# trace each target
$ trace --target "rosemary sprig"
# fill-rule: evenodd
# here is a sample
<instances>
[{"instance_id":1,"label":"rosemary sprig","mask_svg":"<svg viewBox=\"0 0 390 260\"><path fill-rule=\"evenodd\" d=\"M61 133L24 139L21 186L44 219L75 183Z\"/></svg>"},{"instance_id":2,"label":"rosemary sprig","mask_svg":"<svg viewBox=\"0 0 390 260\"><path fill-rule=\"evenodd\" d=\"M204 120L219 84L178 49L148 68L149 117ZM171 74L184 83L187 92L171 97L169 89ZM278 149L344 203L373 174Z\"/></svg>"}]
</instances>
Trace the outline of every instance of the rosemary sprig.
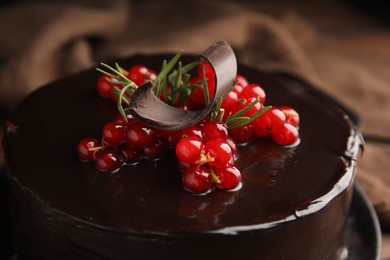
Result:
<instances>
[{"instance_id":1,"label":"rosemary sprig","mask_svg":"<svg viewBox=\"0 0 390 260\"><path fill-rule=\"evenodd\" d=\"M159 97L162 96L168 104L173 105L181 104L185 101L195 88L203 85L201 84L191 84L190 82L191 76L190 71L198 66L198 62L194 62L184 65L179 61L183 51L179 51L172 59L163 61L161 70L156 77L153 88L155 95ZM127 71L122 68L118 63L115 63L113 67L105 63L101 63L102 68L96 68L96 70L109 77L108 81L114 85L114 94L118 96L118 100L117 104L118 110L127 123L127 117L124 110L123 105L129 105L131 97L138 87L136 84L127 77ZM125 86L122 88L116 87L119 85ZM175 65L178 68L174 69Z\"/></svg>"},{"instance_id":2,"label":"rosemary sprig","mask_svg":"<svg viewBox=\"0 0 390 260\"><path fill-rule=\"evenodd\" d=\"M210 113L210 121L217 120L222 121L224 110L223 108L221 111L221 106L223 99L222 95L217 101L213 109Z\"/></svg>"},{"instance_id":3,"label":"rosemary sprig","mask_svg":"<svg viewBox=\"0 0 390 260\"><path fill-rule=\"evenodd\" d=\"M154 82L154 91L156 96L162 96L167 104L174 105L182 104L192 92L195 88L202 87L206 106L211 102L206 76L203 76L198 82L190 83L191 76L190 71L198 66L198 62L193 62L183 66L180 58L184 52L180 51L169 61L165 60L163 61L161 70L158 74ZM129 105L131 97L138 87L136 84L127 77L127 72L117 63L112 67L104 63L100 63L105 69L96 68L98 71L106 75L111 79L110 82L115 85L122 85L125 87L121 88L115 86L114 90L118 98L117 106L118 110L127 123L127 118L123 105ZM257 98L244 108L233 114L230 113L224 120L225 124L231 129L250 123L266 111L272 107L270 106L266 107L251 116L242 116L261 100ZM223 98L219 97L210 114L210 120L216 120L223 121L225 111L221 106ZM203 75L206 75L203 67Z\"/></svg>"},{"instance_id":4,"label":"rosemary sprig","mask_svg":"<svg viewBox=\"0 0 390 260\"><path fill-rule=\"evenodd\" d=\"M163 62L161 71L159 73L156 78L154 82L155 87L154 91L155 91L156 96L160 96L160 95L163 90L164 85L164 80L165 82L168 75L172 70L176 64L179 60L183 52L184 51L179 51L168 63L165 59ZM166 88L166 87L164 88L165 90Z\"/></svg>"},{"instance_id":5,"label":"rosemary sprig","mask_svg":"<svg viewBox=\"0 0 390 260\"><path fill-rule=\"evenodd\" d=\"M115 94L118 95L117 107L119 112L125 121L128 122L128 120L122 104L124 103L127 105L131 102L126 95L127 94L130 98L134 92L138 87L136 84L127 77L127 72L121 67L120 67L118 63L115 63L115 68L105 63L101 63L102 66L108 70L99 69L101 68L95 68L100 72L110 77L110 83L117 85L123 85L124 87L120 90L116 85L114 88Z\"/></svg>"},{"instance_id":6,"label":"rosemary sprig","mask_svg":"<svg viewBox=\"0 0 390 260\"><path fill-rule=\"evenodd\" d=\"M231 116L228 122L226 123L229 129L237 128L250 123L256 119L261 115L272 107L273 106L269 106L265 107L256 113L248 117L244 116L242 116L236 115L243 110L247 109L245 108L239 111L235 114ZM249 106L254 103L251 103Z\"/></svg>"}]
</instances>

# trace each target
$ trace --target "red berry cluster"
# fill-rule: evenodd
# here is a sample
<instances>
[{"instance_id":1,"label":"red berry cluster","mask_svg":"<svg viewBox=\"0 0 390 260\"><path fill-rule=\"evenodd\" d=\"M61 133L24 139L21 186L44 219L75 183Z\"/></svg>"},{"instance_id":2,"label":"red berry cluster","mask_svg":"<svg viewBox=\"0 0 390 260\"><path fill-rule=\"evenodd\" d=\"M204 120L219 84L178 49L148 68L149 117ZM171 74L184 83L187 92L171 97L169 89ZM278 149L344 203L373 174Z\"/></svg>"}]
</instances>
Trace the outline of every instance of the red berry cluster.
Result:
<instances>
[{"instance_id":1,"label":"red berry cluster","mask_svg":"<svg viewBox=\"0 0 390 260\"><path fill-rule=\"evenodd\" d=\"M201 193L206 192L214 186L221 189L235 189L241 184L241 173L234 165L234 160L237 149L236 144L243 144L255 137L269 137L278 144L289 145L296 143L299 139L298 127L299 123L299 114L292 108L287 106L279 107L265 107L266 95L262 87L255 83L250 83L243 75L237 75L235 85L228 95L221 101L214 117L209 115L196 125L182 130L172 131L153 129L132 117L125 109L103 127L101 141L89 137L82 140L79 144L77 150L78 156L81 161L93 161L99 170L113 172L126 164L133 165L139 163L143 157L150 160L157 160L163 157L164 152L167 147L174 147L178 161L179 169L183 172L182 179L182 184L185 189L191 192ZM177 92L171 100L182 100L182 103L172 104L178 107L191 110L200 109L205 107L210 98L204 95L214 93L215 83L215 72L207 62L200 62L197 66L197 75L188 80L191 91L184 99L176 94L182 92L172 89L170 85L166 85L166 92ZM118 101L117 93L126 85L112 74L104 74L97 82L97 92L103 97ZM156 73L152 70L143 65L136 65L126 71L118 66L117 72L125 76L136 87L148 80L156 80ZM131 99L131 92L126 92L126 98ZM204 91L206 85L208 92Z\"/></svg>"},{"instance_id":2,"label":"red berry cluster","mask_svg":"<svg viewBox=\"0 0 390 260\"><path fill-rule=\"evenodd\" d=\"M111 98L116 103L119 96L115 94L114 87L116 87L120 90L125 86L118 82L117 78L108 76L103 74L98 80L96 85L97 91L100 96L104 98ZM129 70L125 70L121 68L121 72L128 77L128 79L135 83L138 86L142 85L145 81L149 80L154 81L157 75L153 70L143 65L139 64L139 65L132 66Z\"/></svg>"},{"instance_id":3,"label":"red berry cluster","mask_svg":"<svg viewBox=\"0 0 390 260\"><path fill-rule=\"evenodd\" d=\"M299 138L298 128L299 126L299 114L291 107L287 106L277 107L273 106L260 115L254 120L251 122L238 127L229 128L229 133L235 141L239 144L245 143L254 137L271 137L274 142L281 145L291 145L297 142ZM250 104L256 99L260 101L243 114L243 116L250 117L265 108L266 94L262 87L256 83L248 83L248 81L243 75L237 75L236 79L237 81L236 85L223 101L221 106L225 111L225 116L236 113Z\"/></svg>"},{"instance_id":4,"label":"red berry cluster","mask_svg":"<svg viewBox=\"0 0 390 260\"><path fill-rule=\"evenodd\" d=\"M298 128L299 126L299 114L293 108L288 106L276 107L274 106L256 118L253 122L247 123L238 127L229 127L229 135L239 144L245 143L254 137L265 137L269 136L275 143L282 145L291 145L297 142L299 138ZM240 116L248 117L252 116L264 109L266 98L266 94L263 88L258 83L249 83L247 79L239 73L236 77L236 83L234 87L223 100L221 104L223 111L222 121L229 121L229 117L250 106L250 108ZM198 76L192 79L193 82L200 82L202 77L206 76L209 93L213 93L215 85L214 79L215 74L210 65L205 62L200 62L198 68ZM194 109L203 108L205 105L204 91L200 86L192 92L188 99L188 105Z\"/></svg>"},{"instance_id":5,"label":"red berry cluster","mask_svg":"<svg viewBox=\"0 0 390 260\"><path fill-rule=\"evenodd\" d=\"M234 156L236 152L236 143L228 134L227 126L222 122L214 120L203 122L187 129L183 130L180 141L176 144L176 155L178 159L180 168L183 172L182 180L182 184L185 189L192 192L206 192L214 185L219 188L224 189L231 189L235 188L240 184L241 178L241 173L234 165Z\"/></svg>"},{"instance_id":6,"label":"red berry cluster","mask_svg":"<svg viewBox=\"0 0 390 260\"><path fill-rule=\"evenodd\" d=\"M174 147L179 137L180 131L164 131L150 128L127 113L127 121L118 113L114 120L105 124L102 130L102 136L101 141L89 137L84 139L79 143L77 151L79 159L83 161L94 161L98 170L113 172L117 170L123 165L134 165L140 162L142 158L154 161L162 158L166 147Z\"/></svg>"}]
</instances>

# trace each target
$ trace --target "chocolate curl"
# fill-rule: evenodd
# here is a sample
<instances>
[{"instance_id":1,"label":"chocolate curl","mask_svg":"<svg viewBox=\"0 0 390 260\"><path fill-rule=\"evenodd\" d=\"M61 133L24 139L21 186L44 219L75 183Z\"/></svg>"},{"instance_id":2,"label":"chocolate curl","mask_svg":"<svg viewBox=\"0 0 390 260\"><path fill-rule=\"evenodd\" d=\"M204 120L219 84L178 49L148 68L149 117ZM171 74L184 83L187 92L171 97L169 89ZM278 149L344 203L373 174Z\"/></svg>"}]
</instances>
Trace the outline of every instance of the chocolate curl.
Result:
<instances>
[{"instance_id":1,"label":"chocolate curl","mask_svg":"<svg viewBox=\"0 0 390 260\"><path fill-rule=\"evenodd\" d=\"M177 130L186 128L195 124L204 118L212 109L219 97L224 97L231 91L237 72L237 63L235 55L230 45L224 41L218 41L199 54L199 58L209 62L215 72L215 89L209 103L205 109L196 111L188 111L176 108L167 104L156 97L152 90L153 84L149 81L140 86L135 92L132 97L129 106L130 112L139 120L152 128L168 130Z\"/></svg>"}]
</instances>

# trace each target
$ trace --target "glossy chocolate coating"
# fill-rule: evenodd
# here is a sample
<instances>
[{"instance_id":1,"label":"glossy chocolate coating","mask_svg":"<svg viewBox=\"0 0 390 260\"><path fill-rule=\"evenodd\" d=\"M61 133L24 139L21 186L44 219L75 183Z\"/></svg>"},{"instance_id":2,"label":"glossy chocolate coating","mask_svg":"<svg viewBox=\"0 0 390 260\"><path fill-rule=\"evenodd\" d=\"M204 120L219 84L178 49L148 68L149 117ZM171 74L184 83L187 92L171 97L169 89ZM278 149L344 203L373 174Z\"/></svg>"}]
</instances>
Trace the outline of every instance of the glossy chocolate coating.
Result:
<instances>
[{"instance_id":1,"label":"glossy chocolate coating","mask_svg":"<svg viewBox=\"0 0 390 260\"><path fill-rule=\"evenodd\" d=\"M103 125L114 117L116 106L110 101L99 98L95 90L95 83L100 74L94 70L90 70L62 80L40 89L27 98L17 110L13 120L17 128L16 133L7 134L4 145L13 188L13 197L16 228L29 227L23 236L16 235L21 256L41 255L44 259L60 255L70 258L84 257L94 259L153 259L157 256L168 256L172 259L198 259L202 257L214 257L234 259L246 252L249 260L264 257L272 259L319 259L336 256L343 242L344 226L350 202L357 155L362 144L360 133L356 132L346 115L331 100L311 87L295 79L263 73L240 65L238 71L250 80L263 86L267 94L267 105L290 105L298 111L301 117L300 144L294 147L281 147L266 139L259 139L239 148L236 164L243 174L243 187L236 191L224 191L216 190L203 196L190 194L182 189L176 160L171 150L158 162L143 161L136 166L125 166L113 174L98 172L92 164L79 162L76 155L76 146L81 139L88 136L100 138ZM144 56L139 55L119 62L124 69L136 64L145 64L158 71L164 55ZM195 58L186 56L182 60L189 61ZM38 234L42 239L33 241Z\"/></svg>"}]
</instances>

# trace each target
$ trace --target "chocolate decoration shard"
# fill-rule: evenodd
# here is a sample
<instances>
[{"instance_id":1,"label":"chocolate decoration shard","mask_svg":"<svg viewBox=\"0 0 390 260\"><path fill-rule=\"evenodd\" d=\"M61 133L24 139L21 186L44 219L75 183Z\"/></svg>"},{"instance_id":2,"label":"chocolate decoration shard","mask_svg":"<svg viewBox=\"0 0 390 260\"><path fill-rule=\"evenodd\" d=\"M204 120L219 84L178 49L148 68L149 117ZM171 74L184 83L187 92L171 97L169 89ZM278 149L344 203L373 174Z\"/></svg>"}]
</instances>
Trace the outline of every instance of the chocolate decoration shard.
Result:
<instances>
[{"instance_id":1,"label":"chocolate decoration shard","mask_svg":"<svg viewBox=\"0 0 390 260\"><path fill-rule=\"evenodd\" d=\"M130 112L139 120L152 128L170 130L177 130L186 128L195 124L205 117L212 109L219 97L225 97L233 87L233 83L236 77L237 71L237 63L235 55L230 45L224 41L218 41L199 54L199 58L209 62L215 72L215 89L210 101L206 108L202 110L192 111L188 111L176 108L167 104L159 99L153 92L153 83L149 81L140 86L135 92L132 97L129 107Z\"/></svg>"}]
</instances>

